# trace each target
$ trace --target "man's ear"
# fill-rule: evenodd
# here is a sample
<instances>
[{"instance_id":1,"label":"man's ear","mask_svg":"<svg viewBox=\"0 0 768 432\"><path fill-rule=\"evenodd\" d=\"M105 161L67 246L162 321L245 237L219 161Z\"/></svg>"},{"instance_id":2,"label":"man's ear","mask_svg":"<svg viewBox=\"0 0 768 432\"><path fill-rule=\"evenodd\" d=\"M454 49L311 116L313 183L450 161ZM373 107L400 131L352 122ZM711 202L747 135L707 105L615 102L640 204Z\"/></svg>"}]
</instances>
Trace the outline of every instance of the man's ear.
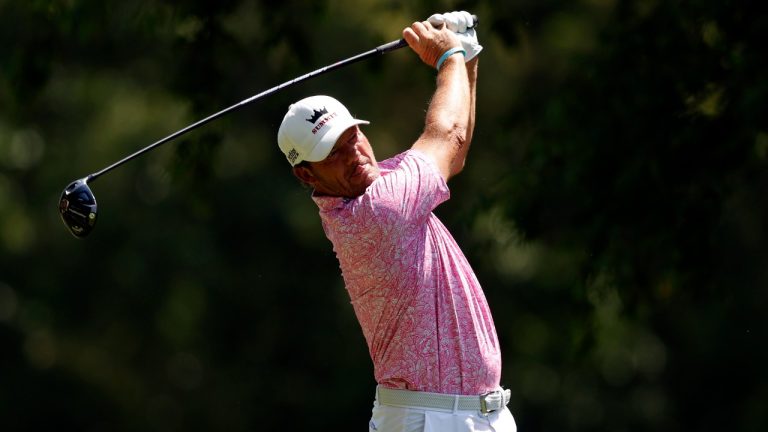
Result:
<instances>
[{"instance_id":1,"label":"man's ear","mask_svg":"<svg viewBox=\"0 0 768 432\"><path fill-rule=\"evenodd\" d=\"M303 183L313 187L316 179L311 170L307 165L303 165L293 167L293 174Z\"/></svg>"}]
</instances>

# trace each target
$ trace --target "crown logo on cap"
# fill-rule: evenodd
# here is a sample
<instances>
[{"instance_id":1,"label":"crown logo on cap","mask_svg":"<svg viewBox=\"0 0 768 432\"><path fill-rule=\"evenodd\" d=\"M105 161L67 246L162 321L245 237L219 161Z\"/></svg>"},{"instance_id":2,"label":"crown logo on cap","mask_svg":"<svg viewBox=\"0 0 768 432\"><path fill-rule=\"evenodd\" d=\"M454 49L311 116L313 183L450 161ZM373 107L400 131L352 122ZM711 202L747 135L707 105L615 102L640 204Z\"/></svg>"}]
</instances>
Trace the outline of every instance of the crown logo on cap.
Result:
<instances>
[{"instance_id":1,"label":"crown logo on cap","mask_svg":"<svg viewBox=\"0 0 768 432\"><path fill-rule=\"evenodd\" d=\"M313 110L314 112L311 118L305 120L313 124L323 115L328 113L326 107L324 107L320 110Z\"/></svg>"}]
</instances>

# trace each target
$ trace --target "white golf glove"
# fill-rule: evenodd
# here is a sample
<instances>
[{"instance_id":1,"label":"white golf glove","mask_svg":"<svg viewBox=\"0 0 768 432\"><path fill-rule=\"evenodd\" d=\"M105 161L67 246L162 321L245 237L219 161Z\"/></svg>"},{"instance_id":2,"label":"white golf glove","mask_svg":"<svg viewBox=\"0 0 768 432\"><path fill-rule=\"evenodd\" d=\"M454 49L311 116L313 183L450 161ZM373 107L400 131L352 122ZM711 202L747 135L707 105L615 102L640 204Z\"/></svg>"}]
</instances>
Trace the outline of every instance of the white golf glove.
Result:
<instances>
[{"instance_id":1,"label":"white golf glove","mask_svg":"<svg viewBox=\"0 0 768 432\"><path fill-rule=\"evenodd\" d=\"M434 14L427 19L434 26L438 26L444 23L448 30L453 31L458 37L465 51L465 61L469 61L482 51L483 47L479 43L475 29L469 27L474 27L475 24L471 14L465 11L455 11L442 14Z\"/></svg>"}]
</instances>

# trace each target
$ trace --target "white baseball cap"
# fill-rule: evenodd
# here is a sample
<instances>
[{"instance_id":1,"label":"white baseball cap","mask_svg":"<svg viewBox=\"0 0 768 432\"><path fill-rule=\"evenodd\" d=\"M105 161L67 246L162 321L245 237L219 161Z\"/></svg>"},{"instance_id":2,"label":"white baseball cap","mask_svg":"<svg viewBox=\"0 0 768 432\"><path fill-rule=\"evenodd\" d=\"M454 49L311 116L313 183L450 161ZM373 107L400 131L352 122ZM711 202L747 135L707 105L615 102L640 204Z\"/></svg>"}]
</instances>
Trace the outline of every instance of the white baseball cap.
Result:
<instances>
[{"instance_id":1,"label":"white baseball cap","mask_svg":"<svg viewBox=\"0 0 768 432\"><path fill-rule=\"evenodd\" d=\"M303 161L316 162L325 159L343 132L354 125L370 123L367 121L354 118L342 103L329 96L319 95L305 98L291 105L280 126L278 133L278 145L292 166L296 165Z\"/></svg>"}]
</instances>

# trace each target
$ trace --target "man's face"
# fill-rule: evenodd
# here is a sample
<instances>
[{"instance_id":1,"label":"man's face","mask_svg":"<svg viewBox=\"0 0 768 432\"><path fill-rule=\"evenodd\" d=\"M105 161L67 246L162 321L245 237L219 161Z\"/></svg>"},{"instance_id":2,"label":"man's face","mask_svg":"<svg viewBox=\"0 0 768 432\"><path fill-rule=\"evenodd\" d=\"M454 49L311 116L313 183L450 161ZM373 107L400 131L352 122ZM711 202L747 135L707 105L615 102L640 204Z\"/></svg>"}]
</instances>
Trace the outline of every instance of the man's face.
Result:
<instances>
[{"instance_id":1,"label":"man's face","mask_svg":"<svg viewBox=\"0 0 768 432\"><path fill-rule=\"evenodd\" d=\"M299 178L313 186L316 194L354 198L364 193L365 189L380 176L380 171L368 139L356 125L346 130L339 138L328 156L320 162L310 162L308 167L299 167L294 171Z\"/></svg>"}]
</instances>

